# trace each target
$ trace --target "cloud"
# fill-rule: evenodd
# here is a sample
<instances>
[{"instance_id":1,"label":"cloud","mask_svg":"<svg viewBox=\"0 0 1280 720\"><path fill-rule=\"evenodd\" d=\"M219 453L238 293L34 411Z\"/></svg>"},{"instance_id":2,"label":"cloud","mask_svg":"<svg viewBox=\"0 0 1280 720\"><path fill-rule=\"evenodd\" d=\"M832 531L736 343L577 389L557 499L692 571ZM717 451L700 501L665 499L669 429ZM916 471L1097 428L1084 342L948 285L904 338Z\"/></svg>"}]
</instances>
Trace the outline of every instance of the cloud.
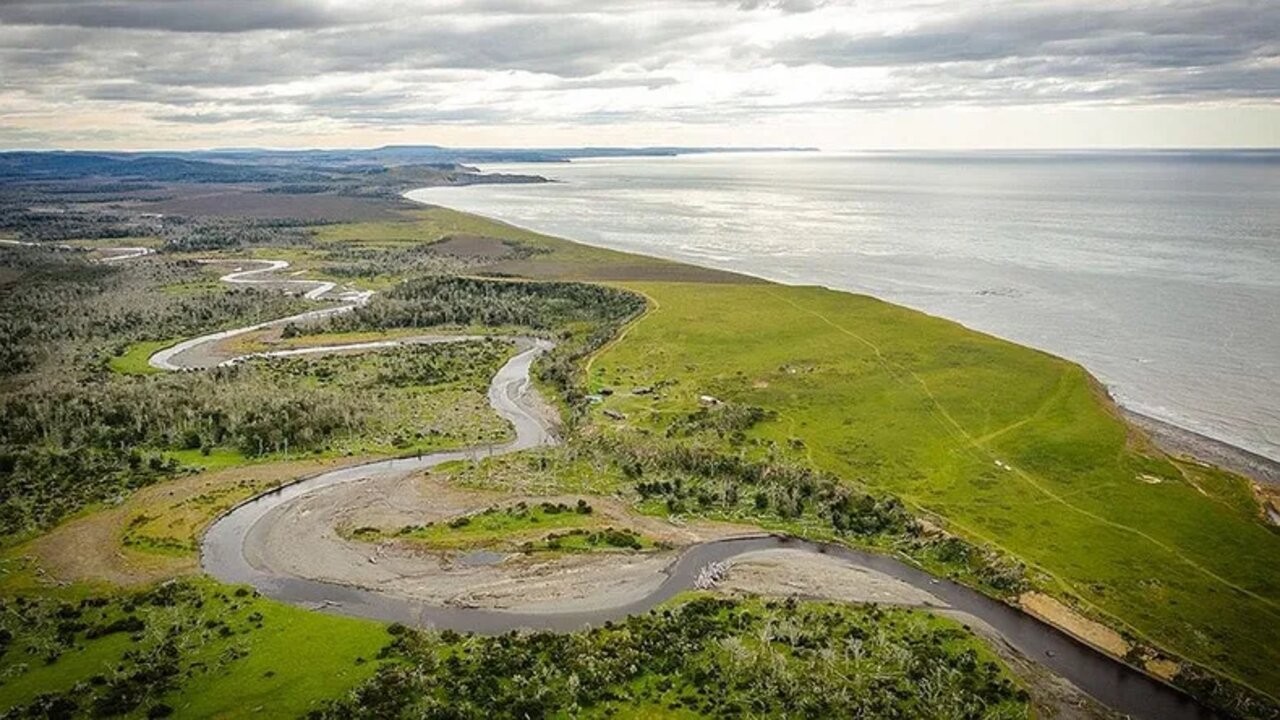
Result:
<instances>
[{"instance_id":1,"label":"cloud","mask_svg":"<svg viewBox=\"0 0 1280 720\"><path fill-rule=\"evenodd\" d=\"M12 25L67 26L97 29L134 29L210 33L232 33L268 29L277 30L306 29L330 26L341 22L340 16L319 3L296 0L270 2L259 0L131 0L71 2L48 0L10 0L0 6L0 22Z\"/></svg>"},{"instance_id":2,"label":"cloud","mask_svg":"<svg viewBox=\"0 0 1280 720\"><path fill-rule=\"evenodd\" d=\"M805 13L812 12L829 4L824 0L742 0L737 4L740 9L750 11L766 9L780 11L786 13Z\"/></svg>"},{"instance_id":3,"label":"cloud","mask_svg":"<svg viewBox=\"0 0 1280 720\"><path fill-rule=\"evenodd\" d=\"M58 137L58 124L79 118L79 136L89 135L96 118L124 117L144 141L148 122L160 137L165 132L204 133L216 144L220 129L252 126L264 133L390 126L673 123L707 124L767 121L791 114L967 105L1002 106L1067 104L1114 105L1276 102L1280 88L1280 3L1254 0L1140 2L1136 0L1013 0L976 5L962 0L701 0L697 2L622 0L125 0L13 0L0 3L0 120L0 141L23 142L36 135Z\"/></svg>"},{"instance_id":4,"label":"cloud","mask_svg":"<svg viewBox=\"0 0 1280 720\"><path fill-rule=\"evenodd\" d=\"M1177 7L1171 6L1126 10L1107 7L1087 10L1065 6L1022 9L995 16L985 12L972 12L932 21L904 31L887 34L863 34L836 32L790 39L770 47L765 54L787 64L818 63L836 67L988 61L1019 57L1081 57L1150 66L1191 66L1239 60L1259 54L1275 56L1280 29L1280 5L1244 2L1233 5Z\"/></svg>"}]
</instances>

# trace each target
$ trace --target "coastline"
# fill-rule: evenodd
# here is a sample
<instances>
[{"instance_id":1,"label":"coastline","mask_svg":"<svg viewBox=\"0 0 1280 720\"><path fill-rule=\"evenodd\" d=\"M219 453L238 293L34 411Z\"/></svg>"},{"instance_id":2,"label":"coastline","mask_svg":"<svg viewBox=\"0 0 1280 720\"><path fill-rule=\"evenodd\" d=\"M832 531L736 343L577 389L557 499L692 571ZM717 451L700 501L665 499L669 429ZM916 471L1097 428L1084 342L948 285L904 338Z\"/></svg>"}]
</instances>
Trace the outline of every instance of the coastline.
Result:
<instances>
[{"instance_id":1,"label":"coastline","mask_svg":"<svg viewBox=\"0 0 1280 720\"><path fill-rule=\"evenodd\" d=\"M944 160L890 155L874 162L836 152L811 156L573 163L551 174L560 184L518 188L444 189L412 197L511 221L522 227L600 247L758 275L786 284L810 284L877 297L1079 363L1089 369L1128 408L1280 462L1280 441L1274 433L1280 386L1273 359L1280 356L1280 338L1265 321L1280 304L1265 198L1239 209L1240 225L1217 221L1192 238L1173 219L1178 211L1208 221L1246 199L1222 191L1216 180L1233 178L1231 168L1207 161L1180 165L1182 180L1170 179L1153 160L1099 160L1075 164L1053 155L996 166L985 154ZM1117 180L1126 172L1162 193L1142 192ZM1220 189L1200 195L1190 192L1189 177ZM484 170L539 172L515 163L480 167Z\"/></svg>"},{"instance_id":2,"label":"coastline","mask_svg":"<svg viewBox=\"0 0 1280 720\"><path fill-rule=\"evenodd\" d=\"M1116 403L1126 421L1145 432L1161 450L1171 455L1191 458L1196 461L1235 472L1248 478L1275 487L1280 487L1280 462L1232 444L1132 410Z\"/></svg>"},{"instance_id":3,"label":"coastline","mask_svg":"<svg viewBox=\"0 0 1280 720\"><path fill-rule=\"evenodd\" d=\"M1094 376L1091 369L1082 365L1106 392L1108 397L1128 424L1146 433L1158 448L1169 455L1188 458L1200 463L1231 471L1272 488L1280 489L1280 461L1255 452L1227 441L1215 438L1166 420L1148 415L1123 405L1108 387ZM419 191L429 191L439 186L424 186L403 192L401 198L419 207L439 207L471 215L524 231L556 237L549 233L500 218L453 207L412 196ZM693 266L689 261L616 248L576 238L562 238L569 242L599 249L637 255L661 261ZM916 311L955 323L971 331L994 337L1041 352L1048 352L990 332L973 328L959 321L912 308ZM703 268L767 283L788 284L747 272L698 265ZM873 295L822 285L814 285L836 292L865 295L893 305L899 304Z\"/></svg>"}]
</instances>

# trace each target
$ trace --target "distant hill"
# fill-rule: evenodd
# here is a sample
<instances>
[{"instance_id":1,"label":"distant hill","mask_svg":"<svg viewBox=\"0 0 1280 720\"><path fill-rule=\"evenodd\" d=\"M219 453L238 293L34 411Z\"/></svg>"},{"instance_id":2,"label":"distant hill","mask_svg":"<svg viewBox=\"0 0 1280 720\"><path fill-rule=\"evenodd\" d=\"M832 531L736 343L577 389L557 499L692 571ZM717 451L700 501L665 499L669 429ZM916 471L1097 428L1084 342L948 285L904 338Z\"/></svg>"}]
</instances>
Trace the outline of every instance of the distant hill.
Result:
<instances>
[{"instance_id":1,"label":"distant hill","mask_svg":"<svg viewBox=\"0 0 1280 720\"><path fill-rule=\"evenodd\" d=\"M739 148L735 147L691 147L671 146L637 147L491 148L450 148L433 145L392 145L367 149L274 150L245 148L179 152L159 151L138 154L218 161L258 162L276 164L292 163L346 165L353 164L446 164L485 162L563 162L575 159L606 157L649 156L668 156L722 152L810 151L817 148L787 147Z\"/></svg>"},{"instance_id":2,"label":"distant hill","mask_svg":"<svg viewBox=\"0 0 1280 720\"><path fill-rule=\"evenodd\" d=\"M209 164L342 166L359 165L450 165L481 162L561 162L585 158L640 156L668 156L722 152L811 151L816 148L792 147L764 147L758 148L658 146L648 147L510 148L449 148L432 145L395 145L368 149L331 149L279 150L244 148L191 151L152 151L130 152L86 151L32 151L0 153L0 173L15 166L25 166L27 172L89 172L110 174L142 171L177 174L219 174L226 169L209 168ZM161 164L150 166L127 166L114 163L144 159L178 161L189 165Z\"/></svg>"},{"instance_id":3,"label":"distant hill","mask_svg":"<svg viewBox=\"0 0 1280 720\"><path fill-rule=\"evenodd\" d=\"M349 173L379 173L388 168L418 168L458 177L479 171L467 164L488 163L556 163L588 158L640 156L652 157L719 152L806 151L814 148L645 147L521 148L448 148L426 144L421 146L388 146L370 149L304 150L228 149L193 151L100 152L84 151L24 151L0 152L0 182L99 179L200 183L321 183Z\"/></svg>"},{"instance_id":4,"label":"distant hill","mask_svg":"<svg viewBox=\"0 0 1280 720\"><path fill-rule=\"evenodd\" d=\"M128 154L104 154L59 151L55 152L14 152L0 153L0 180L64 180L90 178L131 179L172 182L264 182L300 179L296 172L283 172L279 169L171 157Z\"/></svg>"}]
</instances>

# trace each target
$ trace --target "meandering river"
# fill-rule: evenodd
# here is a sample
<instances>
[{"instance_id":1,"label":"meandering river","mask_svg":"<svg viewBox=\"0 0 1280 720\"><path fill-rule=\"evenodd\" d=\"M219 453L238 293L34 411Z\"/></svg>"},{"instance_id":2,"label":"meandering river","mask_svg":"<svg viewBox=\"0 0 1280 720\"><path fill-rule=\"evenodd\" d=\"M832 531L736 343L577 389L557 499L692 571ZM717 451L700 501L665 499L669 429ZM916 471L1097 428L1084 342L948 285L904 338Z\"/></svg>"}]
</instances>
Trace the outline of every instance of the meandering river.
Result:
<instances>
[{"instance_id":1,"label":"meandering river","mask_svg":"<svg viewBox=\"0 0 1280 720\"><path fill-rule=\"evenodd\" d=\"M460 449L411 458L380 461L324 473L251 498L223 514L208 528L201 541L201 563L206 572L225 582L251 584L266 596L288 602L311 605L324 611L432 627L491 634L516 629L535 629L566 632L644 612L690 588L707 566L760 550L786 548L824 555L854 567L876 571L920 589L941 601L940 609L981 622L1018 653L1056 673L1112 709L1137 717L1167 719L1209 718L1213 715L1181 692L1101 652L1018 609L893 558L839 546L768 535L741 537L692 545L673 558L661 583L641 596L580 611L536 613L433 605L347 584L302 577L252 562L246 550L271 523L277 511L300 499L363 478L400 475L471 456L475 449ZM515 439L502 446L484 450L493 456L558 442L550 419L529 378L530 365L552 345L539 339L516 338L518 352L500 368L490 384L488 399L494 411L513 424ZM209 348L227 338L269 325L352 310L369 297L340 294L337 305L309 314L194 338L153 356L151 365L165 369L200 369L227 362ZM309 287L307 295L316 300L334 294L333 284L280 280L270 274L288 267L286 262L268 260L265 265L225 275L223 281ZM451 338L421 337L394 343L443 341ZM332 351L364 349L366 344L328 347Z\"/></svg>"}]
</instances>

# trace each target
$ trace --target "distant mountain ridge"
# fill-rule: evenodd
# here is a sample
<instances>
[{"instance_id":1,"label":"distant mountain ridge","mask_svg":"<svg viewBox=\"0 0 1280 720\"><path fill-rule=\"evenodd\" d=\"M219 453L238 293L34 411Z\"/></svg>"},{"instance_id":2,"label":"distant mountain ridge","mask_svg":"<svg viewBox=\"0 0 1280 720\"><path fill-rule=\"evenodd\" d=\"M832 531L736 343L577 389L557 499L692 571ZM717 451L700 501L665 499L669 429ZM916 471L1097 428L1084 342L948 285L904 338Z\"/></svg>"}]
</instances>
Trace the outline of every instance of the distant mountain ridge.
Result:
<instances>
[{"instance_id":1,"label":"distant mountain ridge","mask_svg":"<svg viewBox=\"0 0 1280 720\"><path fill-rule=\"evenodd\" d=\"M0 151L0 182L48 181L93 178L171 182L206 183L321 182L335 173L383 173L389 168L416 168L459 176L480 173L473 163L555 163L587 158L640 156L655 157L725 152L810 151L815 148L648 147L518 148L449 148L431 145L413 146L396 145L367 149L306 149L302 150L226 149L187 151Z\"/></svg>"},{"instance_id":2,"label":"distant mountain ridge","mask_svg":"<svg viewBox=\"0 0 1280 720\"><path fill-rule=\"evenodd\" d=\"M0 152L0 181L17 180L33 181L44 180L65 180L94 177L117 179L134 179L170 182L266 182L302 179L302 174L259 166L221 163L163 156L124 155L69 152Z\"/></svg>"},{"instance_id":3,"label":"distant mountain ridge","mask_svg":"<svg viewBox=\"0 0 1280 720\"><path fill-rule=\"evenodd\" d=\"M134 154L209 160L224 160L231 159L278 163L294 162L348 164L374 163L383 164L425 164L495 162L563 162L575 159L610 157L658 157L719 152L744 152L813 151L817 148L799 147L694 147L672 146L619 147L499 148L454 148L432 145L389 145L370 149L312 149L290 150L252 149L222 149L177 152L155 151Z\"/></svg>"}]
</instances>

